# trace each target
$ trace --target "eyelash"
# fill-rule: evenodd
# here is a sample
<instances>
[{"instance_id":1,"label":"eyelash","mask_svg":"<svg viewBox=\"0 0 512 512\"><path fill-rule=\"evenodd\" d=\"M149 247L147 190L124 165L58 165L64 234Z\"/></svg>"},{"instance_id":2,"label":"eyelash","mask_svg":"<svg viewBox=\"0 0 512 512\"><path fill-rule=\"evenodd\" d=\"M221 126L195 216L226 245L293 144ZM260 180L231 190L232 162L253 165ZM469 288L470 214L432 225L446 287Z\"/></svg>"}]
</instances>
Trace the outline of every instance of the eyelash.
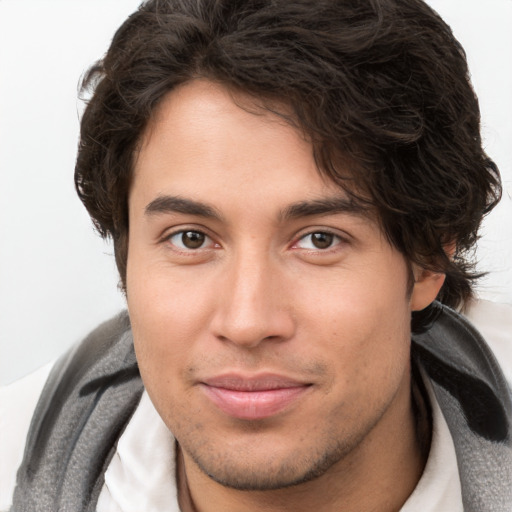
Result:
<instances>
[{"instance_id":1,"label":"eyelash","mask_svg":"<svg viewBox=\"0 0 512 512\"><path fill-rule=\"evenodd\" d=\"M175 243L172 242L172 239L181 235L181 237L188 233L204 237L204 241L210 240L215 246L220 247L219 245L215 243L211 237L203 231L196 229L180 229L180 230L173 232L169 234L164 237L163 241L170 244L180 252L185 253L193 253L205 248L202 243L200 247L193 248L187 247L181 247Z\"/></svg>"},{"instance_id":2,"label":"eyelash","mask_svg":"<svg viewBox=\"0 0 512 512\"><path fill-rule=\"evenodd\" d=\"M336 250L338 246L347 241L343 237L338 234L326 229L316 229L300 235L293 244L292 247L293 249L302 250L313 253L317 253L319 252L323 254L331 252ZM299 243L309 237L314 235L326 235L332 238L331 244L327 247L323 248L316 247L308 248L304 248L298 247Z\"/></svg>"},{"instance_id":3,"label":"eyelash","mask_svg":"<svg viewBox=\"0 0 512 512\"><path fill-rule=\"evenodd\" d=\"M292 244L292 249L301 250L314 253L318 252L325 253L333 251L341 244L346 241L344 238L337 234L325 229L320 229L318 230L313 230L298 237ZM214 242L212 238L202 230L196 229L181 229L165 236L163 241L170 244L178 251L184 253L194 253L208 248L203 245L208 240L215 245L214 249L221 246ZM177 243L172 241L172 239L179 236L183 237L187 233L198 235L205 238L199 247L180 247ZM327 247L323 248L319 247L308 247L310 248L299 247L299 243L307 239L307 237L311 237L314 235L326 235L332 239ZM312 241L311 245L315 245Z\"/></svg>"}]
</instances>

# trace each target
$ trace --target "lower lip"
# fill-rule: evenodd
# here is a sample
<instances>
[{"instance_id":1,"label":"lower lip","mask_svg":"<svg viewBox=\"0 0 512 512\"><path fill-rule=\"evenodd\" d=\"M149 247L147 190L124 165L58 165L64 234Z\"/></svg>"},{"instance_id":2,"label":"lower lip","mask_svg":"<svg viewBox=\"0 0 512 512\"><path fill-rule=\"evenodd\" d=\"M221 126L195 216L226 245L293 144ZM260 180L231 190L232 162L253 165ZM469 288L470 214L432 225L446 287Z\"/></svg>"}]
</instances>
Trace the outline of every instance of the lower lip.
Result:
<instances>
[{"instance_id":1,"label":"lower lip","mask_svg":"<svg viewBox=\"0 0 512 512\"><path fill-rule=\"evenodd\" d=\"M240 391L210 386L202 384L201 387L210 400L222 411L226 414L239 419L250 420L255 420L267 418L275 415L281 412L298 399L309 389L309 386L301 386L268 390L254 391Z\"/></svg>"}]
</instances>

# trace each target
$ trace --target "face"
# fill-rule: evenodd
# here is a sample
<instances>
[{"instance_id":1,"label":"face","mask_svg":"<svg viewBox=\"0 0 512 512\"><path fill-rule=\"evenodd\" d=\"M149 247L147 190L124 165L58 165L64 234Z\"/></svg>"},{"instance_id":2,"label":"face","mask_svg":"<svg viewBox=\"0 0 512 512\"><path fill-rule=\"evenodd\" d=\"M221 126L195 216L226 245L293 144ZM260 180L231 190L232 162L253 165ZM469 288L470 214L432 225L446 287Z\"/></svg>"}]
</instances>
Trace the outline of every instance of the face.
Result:
<instances>
[{"instance_id":1,"label":"face","mask_svg":"<svg viewBox=\"0 0 512 512\"><path fill-rule=\"evenodd\" d=\"M410 311L422 293L415 288L410 294L408 267L401 254L391 247L370 215L353 207L342 190L323 179L315 165L311 145L276 115L255 108L250 98L230 95L222 86L195 80L170 93L160 105L142 141L129 198L129 242L127 276L127 298L137 356L145 386L160 415L179 442L185 459L216 481L239 489L266 489L282 487L317 477L363 452L372 437L384 441L387 433L396 432L409 410Z\"/></svg>"}]
</instances>

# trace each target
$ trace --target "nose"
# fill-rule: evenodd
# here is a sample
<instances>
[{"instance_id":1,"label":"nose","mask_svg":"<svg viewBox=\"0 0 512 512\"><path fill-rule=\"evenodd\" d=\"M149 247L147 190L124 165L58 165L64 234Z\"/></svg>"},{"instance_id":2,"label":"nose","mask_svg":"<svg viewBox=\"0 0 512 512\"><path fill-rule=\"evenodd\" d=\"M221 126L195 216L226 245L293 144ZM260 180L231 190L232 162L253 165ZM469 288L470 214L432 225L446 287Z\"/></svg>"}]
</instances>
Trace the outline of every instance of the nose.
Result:
<instances>
[{"instance_id":1,"label":"nose","mask_svg":"<svg viewBox=\"0 0 512 512\"><path fill-rule=\"evenodd\" d=\"M277 342L287 340L293 336L295 329L295 322L284 281L283 272L278 262L271 263L270 258L263 255L259 256L253 253L236 258L223 273L217 296L217 305L212 324L212 332L218 339L248 348L256 347L265 341Z\"/></svg>"}]
</instances>

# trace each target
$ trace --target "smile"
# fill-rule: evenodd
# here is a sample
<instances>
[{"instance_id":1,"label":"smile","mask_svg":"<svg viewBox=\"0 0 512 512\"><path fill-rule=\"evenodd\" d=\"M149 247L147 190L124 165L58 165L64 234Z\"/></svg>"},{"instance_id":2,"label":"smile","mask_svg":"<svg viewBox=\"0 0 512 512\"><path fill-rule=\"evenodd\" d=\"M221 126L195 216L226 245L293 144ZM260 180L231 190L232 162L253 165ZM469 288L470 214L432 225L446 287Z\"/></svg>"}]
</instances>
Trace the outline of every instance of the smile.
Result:
<instances>
[{"instance_id":1,"label":"smile","mask_svg":"<svg viewBox=\"0 0 512 512\"><path fill-rule=\"evenodd\" d=\"M310 384L305 384L274 375L267 375L254 378L244 378L231 375L227 375L207 380L201 383L201 388L214 405L218 407L224 413L237 419L252 420L264 419L275 415L281 412L297 400L310 388Z\"/></svg>"}]
</instances>

